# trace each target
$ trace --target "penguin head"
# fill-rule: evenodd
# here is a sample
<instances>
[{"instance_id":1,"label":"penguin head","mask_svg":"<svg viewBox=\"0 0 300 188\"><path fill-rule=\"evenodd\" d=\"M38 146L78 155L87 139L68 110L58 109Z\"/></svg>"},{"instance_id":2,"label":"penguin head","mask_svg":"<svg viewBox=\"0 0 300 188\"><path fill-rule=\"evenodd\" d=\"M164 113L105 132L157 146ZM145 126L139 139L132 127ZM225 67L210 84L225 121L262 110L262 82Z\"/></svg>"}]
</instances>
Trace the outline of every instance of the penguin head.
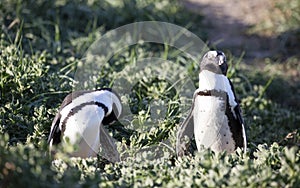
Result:
<instances>
[{"instance_id":1,"label":"penguin head","mask_svg":"<svg viewBox=\"0 0 300 188\"><path fill-rule=\"evenodd\" d=\"M114 92L111 88L103 88L100 90L106 90L110 93L111 103L112 101L111 111L108 111L107 115L104 118L102 122L102 123L106 125L111 124L116 121L118 120L118 119L121 115L122 110L122 106L120 98L118 94Z\"/></svg>"},{"instance_id":2,"label":"penguin head","mask_svg":"<svg viewBox=\"0 0 300 188\"><path fill-rule=\"evenodd\" d=\"M201 71L203 70L207 70L213 72L217 74L222 74L226 76L228 68L227 61L226 63L226 58L225 54L221 51L208 51L203 57L201 62L200 63L200 67Z\"/></svg>"}]
</instances>

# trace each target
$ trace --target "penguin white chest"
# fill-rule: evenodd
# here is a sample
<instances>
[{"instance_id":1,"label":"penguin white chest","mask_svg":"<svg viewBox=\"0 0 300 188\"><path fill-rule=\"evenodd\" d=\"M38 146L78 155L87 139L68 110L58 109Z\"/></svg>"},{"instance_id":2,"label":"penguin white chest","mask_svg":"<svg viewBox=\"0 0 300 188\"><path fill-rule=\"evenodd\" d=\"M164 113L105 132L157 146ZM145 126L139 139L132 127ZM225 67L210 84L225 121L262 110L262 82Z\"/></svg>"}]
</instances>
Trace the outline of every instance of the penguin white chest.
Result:
<instances>
[{"instance_id":1,"label":"penguin white chest","mask_svg":"<svg viewBox=\"0 0 300 188\"><path fill-rule=\"evenodd\" d=\"M64 139L69 138L70 143L78 145L80 149L74 153L74 156L85 157L95 156L99 152L100 146L100 126L102 126L102 121L104 117L104 110L96 105L86 105L81 109L73 115L69 115L64 134Z\"/></svg>"},{"instance_id":2,"label":"penguin white chest","mask_svg":"<svg viewBox=\"0 0 300 188\"><path fill-rule=\"evenodd\" d=\"M197 146L198 150L202 147L211 149L216 152L226 151L229 152L233 152L235 149L235 143L232 137L232 134L229 127L228 123L228 119L225 112L226 108L226 101L220 97L212 96L198 96L195 98L194 117L194 133Z\"/></svg>"}]
</instances>

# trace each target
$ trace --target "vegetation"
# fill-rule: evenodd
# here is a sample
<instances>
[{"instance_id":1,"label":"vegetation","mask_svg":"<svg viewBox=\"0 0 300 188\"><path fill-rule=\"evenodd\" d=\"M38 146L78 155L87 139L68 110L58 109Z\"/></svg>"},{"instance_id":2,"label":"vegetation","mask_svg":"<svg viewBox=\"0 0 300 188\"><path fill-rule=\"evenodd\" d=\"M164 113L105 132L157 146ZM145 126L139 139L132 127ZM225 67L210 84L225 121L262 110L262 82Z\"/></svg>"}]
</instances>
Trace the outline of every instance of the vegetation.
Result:
<instances>
[{"instance_id":1,"label":"vegetation","mask_svg":"<svg viewBox=\"0 0 300 188\"><path fill-rule=\"evenodd\" d=\"M218 187L297 187L300 183L300 129L299 101L297 97L300 87L294 75L300 72L298 56L289 57L285 63L275 63L270 59L265 59L265 69L256 69L242 63L242 57L234 57L227 51L230 66L229 75L235 85L245 117L249 148L246 154L239 151L233 154L216 154L208 150L178 159L175 154L176 131L180 122L187 115L186 110L189 104L191 95L182 96L168 80L150 76L146 69L138 75L130 74L122 75L128 80L138 80L124 102L131 110L132 114L108 128L117 142L123 160L113 165L100 157L93 159L69 159L66 153L73 148L58 148L57 156L61 159L55 161L49 156L46 141L52 121L64 97L76 87L75 72L89 46L107 32L120 26L134 22L151 20L169 22L187 28L205 41L205 30L201 29L202 17L187 11L177 0L171 3L167 0L149 0L101 1L63 0L57 1L5 0L0 3L0 118L0 187L96 187L100 186L107 187L117 186L128 187L185 187L189 186ZM179 66L185 68L193 84L197 86L198 65L187 55L172 47L160 44L138 44L125 48L115 54L99 74L94 88L112 86L118 74L126 67L134 65L141 59L149 57L156 57L173 62L163 69L171 71ZM296 23L300 24L298 8L292 14ZM295 29L293 24L287 25L284 32ZM182 72L177 76L184 77L186 73ZM166 111L160 112L162 105ZM291 3L283 6L295 6Z\"/></svg>"},{"instance_id":2,"label":"vegetation","mask_svg":"<svg viewBox=\"0 0 300 188\"><path fill-rule=\"evenodd\" d=\"M269 12L270 15L262 19L261 23L256 25L251 29L253 33L260 35L268 36L271 38L275 38L279 39L279 43L276 45L279 45L279 49L281 53L289 56L294 55L299 55L298 50L300 46L297 41L299 41L300 31L300 11L299 13L300 5L300 0L294 0L287 2L283 0L273 0L269 2L271 4ZM279 54L276 55L279 56Z\"/></svg>"}]
</instances>

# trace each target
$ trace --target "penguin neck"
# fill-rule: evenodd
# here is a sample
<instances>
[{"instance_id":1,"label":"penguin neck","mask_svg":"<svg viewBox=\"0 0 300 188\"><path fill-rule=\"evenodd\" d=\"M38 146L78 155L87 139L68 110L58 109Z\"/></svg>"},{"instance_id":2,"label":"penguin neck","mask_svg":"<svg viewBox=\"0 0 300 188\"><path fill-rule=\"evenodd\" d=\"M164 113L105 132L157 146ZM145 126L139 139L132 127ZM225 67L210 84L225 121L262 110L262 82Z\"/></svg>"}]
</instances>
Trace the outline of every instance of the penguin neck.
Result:
<instances>
[{"instance_id":1,"label":"penguin neck","mask_svg":"<svg viewBox=\"0 0 300 188\"><path fill-rule=\"evenodd\" d=\"M227 93L229 98L229 102L230 106L235 107L237 104L235 98L235 96L231 87L230 83L228 79L225 75L221 74L217 74L207 70L202 70L199 74L199 86L198 91L222 91Z\"/></svg>"},{"instance_id":2,"label":"penguin neck","mask_svg":"<svg viewBox=\"0 0 300 188\"><path fill-rule=\"evenodd\" d=\"M208 90L216 90L223 91L227 92L227 84L228 80L227 77L222 74L217 74L208 70L204 70L199 73L199 88L201 91Z\"/></svg>"},{"instance_id":3,"label":"penguin neck","mask_svg":"<svg viewBox=\"0 0 300 188\"><path fill-rule=\"evenodd\" d=\"M119 97L112 92L111 93L110 91L109 96L111 100L110 107L111 107L111 111L109 112L110 114L113 110L117 118L120 116L122 109L122 107L121 102Z\"/></svg>"}]
</instances>

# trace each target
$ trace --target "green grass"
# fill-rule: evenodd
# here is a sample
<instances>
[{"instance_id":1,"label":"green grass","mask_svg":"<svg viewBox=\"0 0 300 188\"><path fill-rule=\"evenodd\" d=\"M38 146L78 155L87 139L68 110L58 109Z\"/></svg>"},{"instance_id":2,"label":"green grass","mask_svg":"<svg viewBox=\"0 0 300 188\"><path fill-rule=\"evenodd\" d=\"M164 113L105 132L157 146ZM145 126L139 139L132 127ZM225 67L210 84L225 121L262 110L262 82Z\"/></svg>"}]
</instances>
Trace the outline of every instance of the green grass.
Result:
<instances>
[{"instance_id":1,"label":"green grass","mask_svg":"<svg viewBox=\"0 0 300 188\"><path fill-rule=\"evenodd\" d=\"M205 41L205 31L201 29L202 17L189 12L176 1L171 3L167 0L126 1L116 1L112 4L107 1L16 1L4 1L0 6L0 21L1 25L0 52L0 183L1 187L69 187L78 186L87 187L110 186L137 187L185 187L189 186L212 187L297 187L300 182L300 154L299 150L300 140L300 122L298 97L299 85L293 76L287 76L285 72L299 71L299 60L295 57L290 57L286 63L273 63L266 59L266 66L262 69L250 67L242 63L242 57L234 57L227 51L230 68L229 73L240 99L245 119L249 150L246 155L239 151L233 154L216 154L208 150L197 154L177 159L175 153L176 132L180 122L186 115L184 110L188 107L193 90L190 95L182 96L168 80L157 77L151 77L147 69L142 70L139 75L129 74L122 75L134 85L132 92L125 97L124 105L131 109L132 114L122 119L121 123L108 127L116 140L123 159L120 163L112 164L100 157L96 159L70 159L64 154L73 148L58 148L58 155L61 159L52 164L52 159L48 155L46 140L50 130L51 123L63 98L77 86L74 76L77 66L89 46L97 39L109 31L123 25L138 21L154 20L172 23L186 27ZM189 74L192 83L197 86L198 69L197 63L178 50L168 46L157 44L137 44L124 49L113 56L99 74L94 88L111 86L124 68L133 65L143 58L156 57L174 62L164 69L171 71L182 66ZM183 72L177 76L184 77L185 73ZM162 107L165 111L156 111ZM183 83L179 88L185 88Z\"/></svg>"}]
</instances>

